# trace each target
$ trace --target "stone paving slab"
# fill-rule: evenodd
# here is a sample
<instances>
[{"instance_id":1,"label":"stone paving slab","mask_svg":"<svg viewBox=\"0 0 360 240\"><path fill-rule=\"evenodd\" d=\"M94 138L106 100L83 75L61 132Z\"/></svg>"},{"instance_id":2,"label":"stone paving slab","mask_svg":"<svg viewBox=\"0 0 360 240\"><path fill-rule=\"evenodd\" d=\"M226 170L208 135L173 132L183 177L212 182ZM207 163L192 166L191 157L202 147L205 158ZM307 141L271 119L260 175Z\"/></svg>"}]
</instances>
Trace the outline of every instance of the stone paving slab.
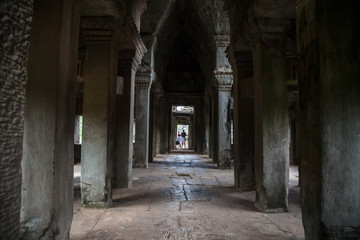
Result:
<instances>
[{"instance_id":1,"label":"stone paving slab","mask_svg":"<svg viewBox=\"0 0 360 240\"><path fill-rule=\"evenodd\" d=\"M292 185L292 200L289 204L289 213L273 214L260 213L254 206L255 192L239 192L234 186L233 170L217 170L215 164L205 156L180 154L182 155L161 155L156 158L154 163L149 164L149 169L133 169L133 187L129 189L113 189L113 205L107 209L88 209L80 207L80 200L78 196L74 204L74 217L70 237L74 240L86 239L153 240L221 240L226 239L257 240L304 239L304 233L301 220L301 213L295 179L291 177Z\"/></svg>"}]
</instances>

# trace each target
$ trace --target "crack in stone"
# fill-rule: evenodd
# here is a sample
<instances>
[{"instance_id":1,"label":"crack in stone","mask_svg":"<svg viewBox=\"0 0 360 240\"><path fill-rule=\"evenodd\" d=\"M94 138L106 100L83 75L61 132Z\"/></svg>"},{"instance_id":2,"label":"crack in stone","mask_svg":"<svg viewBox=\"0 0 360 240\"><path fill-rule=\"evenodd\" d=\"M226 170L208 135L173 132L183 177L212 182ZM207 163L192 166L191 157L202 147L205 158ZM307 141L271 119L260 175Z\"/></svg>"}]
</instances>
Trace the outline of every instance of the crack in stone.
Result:
<instances>
[{"instance_id":1,"label":"crack in stone","mask_svg":"<svg viewBox=\"0 0 360 240\"><path fill-rule=\"evenodd\" d=\"M186 201L188 201L188 198L187 193L184 187L184 185L182 185L183 190L185 197Z\"/></svg>"}]
</instances>

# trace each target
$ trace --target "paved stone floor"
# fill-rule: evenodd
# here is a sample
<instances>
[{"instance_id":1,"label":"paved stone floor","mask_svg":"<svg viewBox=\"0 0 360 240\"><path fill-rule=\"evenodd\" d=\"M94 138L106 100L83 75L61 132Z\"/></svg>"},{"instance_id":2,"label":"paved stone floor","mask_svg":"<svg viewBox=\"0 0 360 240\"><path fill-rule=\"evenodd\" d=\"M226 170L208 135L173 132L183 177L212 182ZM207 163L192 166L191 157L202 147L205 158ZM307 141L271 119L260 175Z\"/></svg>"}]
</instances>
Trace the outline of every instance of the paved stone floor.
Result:
<instances>
[{"instance_id":1,"label":"paved stone floor","mask_svg":"<svg viewBox=\"0 0 360 240\"><path fill-rule=\"evenodd\" d=\"M79 182L79 176L75 174L75 192L74 215L70 237L74 240L81 239L89 239L158 240L217 240L228 239L251 240L304 239L299 202L299 189L297 185L297 168L290 168L290 174L289 213L265 214L253 207L255 196L255 191L241 193L233 187L233 170L218 170L215 165L205 156L179 154L181 155L159 155L154 163L150 164L149 169L133 169L133 187L129 189L115 189L113 193L113 205L107 209L86 209L80 207Z\"/></svg>"}]
</instances>

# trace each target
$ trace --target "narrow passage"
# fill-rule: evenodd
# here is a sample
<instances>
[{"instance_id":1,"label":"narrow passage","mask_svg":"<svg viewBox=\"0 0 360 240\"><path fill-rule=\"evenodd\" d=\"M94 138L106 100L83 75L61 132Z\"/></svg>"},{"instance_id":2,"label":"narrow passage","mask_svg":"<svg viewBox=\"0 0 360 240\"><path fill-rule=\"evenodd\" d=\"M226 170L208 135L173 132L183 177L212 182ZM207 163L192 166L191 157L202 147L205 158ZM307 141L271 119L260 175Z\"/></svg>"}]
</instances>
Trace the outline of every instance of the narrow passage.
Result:
<instances>
[{"instance_id":1,"label":"narrow passage","mask_svg":"<svg viewBox=\"0 0 360 240\"><path fill-rule=\"evenodd\" d=\"M277 239L304 239L299 202L289 200L289 213L265 214L258 211L253 205L255 198L255 191L242 193L233 187L233 170L218 170L215 165L204 155L173 155L159 155L154 162L150 164L148 169L133 169L133 187L129 189L115 189L113 193L113 205L108 209L88 209L80 207L80 200L77 196L74 205L74 217L70 235L72 240L85 239L99 239L150 240L154 239L175 240L212 240L232 239L251 240L264 239L268 240ZM290 193L294 194L298 190L290 189ZM291 175L290 180L295 178Z\"/></svg>"}]
</instances>

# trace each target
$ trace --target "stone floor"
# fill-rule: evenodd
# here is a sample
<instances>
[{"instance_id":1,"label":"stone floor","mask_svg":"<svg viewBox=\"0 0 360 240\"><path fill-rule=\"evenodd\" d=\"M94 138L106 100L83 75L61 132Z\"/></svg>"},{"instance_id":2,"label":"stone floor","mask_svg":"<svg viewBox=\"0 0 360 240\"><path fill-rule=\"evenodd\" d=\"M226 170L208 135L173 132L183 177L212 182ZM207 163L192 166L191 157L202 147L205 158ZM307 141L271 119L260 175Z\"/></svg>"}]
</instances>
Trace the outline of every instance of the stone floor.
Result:
<instances>
[{"instance_id":1,"label":"stone floor","mask_svg":"<svg viewBox=\"0 0 360 240\"><path fill-rule=\"evenodd\" d=\"M230 239L249 240L304 239L299 202L299 189L297 185L297 169L293 167L290 170L289 213L265 214L257 210L253 205L255 195L254 191L242 193L233 188L233 170L218 170L215 165L205 156L180 154L181 155L161 155L146 169L133 169L133 187L129 189L116 189L113 193L113 205L107 209L86 209L80 207L79 182L79 167L75 168L76 173L74 212L73 222L70 236L72 240L83 239L107 239L142 240L160 239L167 240L215 240Z\"/></svg>"}]
</instances>

